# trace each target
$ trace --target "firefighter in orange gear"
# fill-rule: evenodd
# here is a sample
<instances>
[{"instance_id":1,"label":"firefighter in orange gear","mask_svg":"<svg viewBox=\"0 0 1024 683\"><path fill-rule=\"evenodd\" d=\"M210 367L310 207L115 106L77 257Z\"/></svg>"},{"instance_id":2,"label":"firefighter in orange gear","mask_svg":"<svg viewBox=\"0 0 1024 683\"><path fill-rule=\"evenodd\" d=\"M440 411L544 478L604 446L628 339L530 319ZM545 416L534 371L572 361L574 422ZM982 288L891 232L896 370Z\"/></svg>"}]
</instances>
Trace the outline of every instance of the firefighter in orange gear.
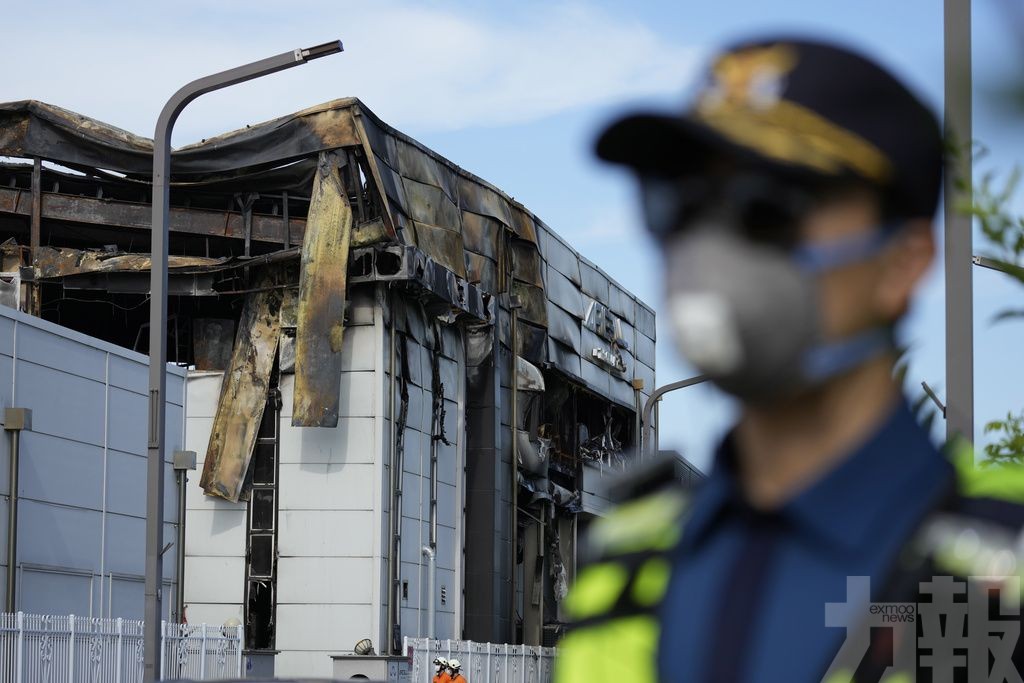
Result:
<instances>
[{"instance_id":1,"label":"firefighter in orange gear","mask_svg":"<svg viewBox=\"0 0 1024 683\"><path fill-rule=\"evenodd\" d=\"M432 683L451 683L451 678L448 672L449 663L448 660L442 657L438 657L433 660L433 664L437 666L437 670L432 679Z\"/></svg>"},{"instance_id":2,"label":"firefighter in orange gear","mask_svg":"<svg viewBox=\"0 0 1024 683\"><path fill-rule=\"evenodd\" d=\"M448 666L450 674L450 679L451 683L467 683L466 678L460 673L461 667L461 662L457 659L453 659L449 661Z\"/></svg>"}]
</instances>

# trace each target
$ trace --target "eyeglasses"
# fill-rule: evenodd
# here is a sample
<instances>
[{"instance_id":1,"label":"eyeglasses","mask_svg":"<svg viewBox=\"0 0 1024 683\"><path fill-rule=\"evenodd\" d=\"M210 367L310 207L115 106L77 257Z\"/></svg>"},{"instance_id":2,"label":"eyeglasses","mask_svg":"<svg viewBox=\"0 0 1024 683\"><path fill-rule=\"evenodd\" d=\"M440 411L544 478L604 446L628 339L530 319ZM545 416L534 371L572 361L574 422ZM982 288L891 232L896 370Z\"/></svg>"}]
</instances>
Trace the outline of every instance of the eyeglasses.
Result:
<instances>
[{"instance_id":1,"label":"eyeglasses","mask_svg":"<svg viewBox=\"0 0 1024 683\"><path fill-rule=\"evenodd\" d=\"M699 220L717 216L725 219L749 240L792 249L799 241L799 230L804 218L817 203L813 189L782 179L762 174L743 174L722 178L695 176L690 177L640 176L641 200L648 229L660 239L685 231Z\"/></svg>"}]
</instances>

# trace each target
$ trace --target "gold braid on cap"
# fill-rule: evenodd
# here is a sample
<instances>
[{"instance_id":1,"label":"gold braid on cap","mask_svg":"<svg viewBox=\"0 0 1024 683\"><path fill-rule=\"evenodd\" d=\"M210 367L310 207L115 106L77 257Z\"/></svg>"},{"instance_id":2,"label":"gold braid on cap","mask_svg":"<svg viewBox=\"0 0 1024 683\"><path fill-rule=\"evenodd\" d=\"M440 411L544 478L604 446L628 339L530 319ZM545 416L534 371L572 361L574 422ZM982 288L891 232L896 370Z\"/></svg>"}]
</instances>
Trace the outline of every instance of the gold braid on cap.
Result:
<instances>
[{"instance_id":1,"label":"gold braid on cap","mask_svg":"<svg viewBox=\"0 0 1024 683\"><path fill-rule=\"evenodd\" d=\"M716 62L712 70L714 82L698 101L694 117L731 141L778 160L807 166L827 174L836 174L847 168L874 182L885 182L892 173L890 161L876 146L855 133L835 124L804 106L782 98L784 79L797 63L796 51L784 44L761 48L753 48L725 55Z\"/></svg>"}]
</instances>

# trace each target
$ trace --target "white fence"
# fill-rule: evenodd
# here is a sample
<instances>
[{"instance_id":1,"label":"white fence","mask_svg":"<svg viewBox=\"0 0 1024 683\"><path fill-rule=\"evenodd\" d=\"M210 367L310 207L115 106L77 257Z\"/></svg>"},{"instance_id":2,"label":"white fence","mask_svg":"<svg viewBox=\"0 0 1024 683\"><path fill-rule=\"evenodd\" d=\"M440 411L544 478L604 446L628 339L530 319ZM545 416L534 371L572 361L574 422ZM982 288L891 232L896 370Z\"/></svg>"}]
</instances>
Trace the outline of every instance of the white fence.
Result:
<instances>
[{"instance_id":1,"label":"white fence","mask_svg":"<svg viewBox=\"0 0 1024 683\"><path fill-rule=\"evenodd\" d=\"M404 638L405 652L410 655L412 663L411 681L430 681L434 670L432 663L435 657L441 656L447 659L460 659L463 674L470 683L547 683L551 681L556 649L534 646L482 643L454 640L434 640L423 638Z\"/></svg>"},{"instance_id":2,"label":"white fence","mask_svg":"<svg viewBox=\"0 0 1024 683\"><path fill-rule=\"evenodd\" d=\"M0 613L0 683L135 683L143 680L143 624L142 620L109 619L27 614ZM161 647L163 653L161 679L189 678L200 680L241 677L242 673L242 649L244 641L241 627L213 627L163 622Z\"/></svg>"}]
</instances>

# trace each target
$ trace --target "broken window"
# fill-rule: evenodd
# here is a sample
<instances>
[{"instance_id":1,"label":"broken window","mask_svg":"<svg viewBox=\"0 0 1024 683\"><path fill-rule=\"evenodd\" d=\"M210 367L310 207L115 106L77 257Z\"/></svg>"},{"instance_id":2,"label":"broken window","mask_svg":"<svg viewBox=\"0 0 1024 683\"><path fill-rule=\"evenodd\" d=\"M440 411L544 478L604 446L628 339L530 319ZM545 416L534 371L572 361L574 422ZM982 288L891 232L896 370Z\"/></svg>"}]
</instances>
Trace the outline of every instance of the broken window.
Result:
<instances>
[{"instance_id":1,"label":"broken window","mask_svg":"<svg viewBox=\"0 0 1024 683\"><path fill-rule=\"evenodd\" d=\"M249 485L247 544L245 624L246 647L250 649L273 649L275 644L278 489L280 395L277 388L279 373L276 365L270 376L269 400L264 410L248 472Z\"/></svg>"}]
</instances>

